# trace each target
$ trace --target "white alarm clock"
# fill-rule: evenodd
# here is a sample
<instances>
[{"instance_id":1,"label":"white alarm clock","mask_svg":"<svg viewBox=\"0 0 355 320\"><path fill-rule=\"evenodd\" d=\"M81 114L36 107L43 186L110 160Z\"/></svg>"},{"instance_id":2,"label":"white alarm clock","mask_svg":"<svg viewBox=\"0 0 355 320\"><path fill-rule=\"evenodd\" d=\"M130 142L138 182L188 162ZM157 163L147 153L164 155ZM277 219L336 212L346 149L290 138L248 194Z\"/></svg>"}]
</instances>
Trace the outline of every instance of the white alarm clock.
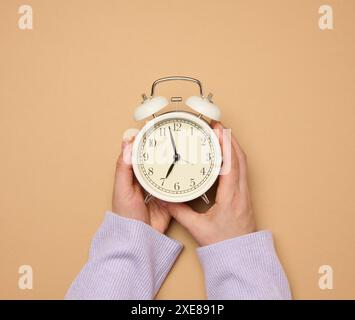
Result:
<instances>
[{"instance_id":1,"label":"white alarm clock","mask_svg":"<svg viewBox=\"0 0 355 320\"><path fill-rule=\"evenodd\" d=\"M153 197L170 202L186 202L201 197L206 203L210 203L206 193L216 181L220 172L222 157L219 141L215 133L203 116L219 121L220 117L220 110L212 101L212 93L204 98L201 82L194 78L179 76L172 76L158 79L153 83L150 96L143 95L143 103L137 107L134 113L134 118L138 121L152 117L139 132L134 141L132 151L132 166L137 180L147 193L145 200L147 203ZM176 111L166 112L159 115L157 113L170 104L164 96L154 96L155 87L159 82L181 80L191 81L197 84L200 90L200 96L193 96L184 101L195 113L183 111ZM182 97L174 97L170 99L171 103L182 102Z\"/></svg>"}]
</instances>

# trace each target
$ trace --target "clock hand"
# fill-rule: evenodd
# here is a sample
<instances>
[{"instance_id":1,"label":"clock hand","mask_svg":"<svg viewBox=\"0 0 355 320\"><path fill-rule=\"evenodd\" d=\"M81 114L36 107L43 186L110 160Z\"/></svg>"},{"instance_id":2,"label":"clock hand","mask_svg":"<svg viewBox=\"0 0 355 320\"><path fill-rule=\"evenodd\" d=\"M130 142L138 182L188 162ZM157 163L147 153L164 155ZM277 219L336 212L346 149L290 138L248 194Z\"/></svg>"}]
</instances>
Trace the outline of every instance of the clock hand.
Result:
<instances>
[{"instance_id":1,"label":"clock hand","mask_svg":"<svg viewBox=\"0 0 355 320\"><path fill-rule=\"evenodd\" d=\"M170 174L172 171L175 165L176 161L174 159L174 161L170 166L166 175L165 179L167 179Z\"/></svg>"},{"instance_id":2,"label":"clock hand","mask_svg":"<svg viewBox=\"0 0 355 320\"><path fill-rule=\"evenodd\" d=\"M178 153L177 152L175 143L171 130L170 125L169 128L170 137L174 151L175 158L177 158Z\"/></svg>"},{"instance_id":3,"label":"clock hand","mask_svg":"<svg viewBox=\"0 0 355 320\"><path fill-rule=\"evenodd\" d=\"M169 128L169 132L171 141L174 151L174 160L172 164L170 166L166 175L165 180L170 175L177 161L178 162L180 160L180 156L177 152L176 146L171 130L170 125Z\"/></svg>"},{"instance_id":4,"label":"clock hand","mask_svg":"<svg viewBox=\"0 0 355 320\"><path fill-rule=\"evenodd\" d=\"M182 161L188 164L193 165L194 165L194 164L180 157L179 160L180 161Z\"/></svg>"},{"instance_id":5,"label":"clock hand","mask_svg":"<svg viewBox=\"0 0 355 320\"><path fill-rule=\"evenodd\" d=\"M168 178L168 177L172 171L176 163L180 160L180 156L179 154L175 154L174 157L173 163L170 166L166 175L165 179Z\"/></svg>"}]
</instances>

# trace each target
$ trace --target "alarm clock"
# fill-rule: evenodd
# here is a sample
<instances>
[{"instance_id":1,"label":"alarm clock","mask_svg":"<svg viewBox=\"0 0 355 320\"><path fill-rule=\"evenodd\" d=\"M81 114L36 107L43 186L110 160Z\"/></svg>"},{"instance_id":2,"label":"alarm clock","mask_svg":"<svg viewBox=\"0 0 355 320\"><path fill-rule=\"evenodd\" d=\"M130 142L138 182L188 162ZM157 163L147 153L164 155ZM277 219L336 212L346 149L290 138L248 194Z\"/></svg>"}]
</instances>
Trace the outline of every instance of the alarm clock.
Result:
<instances>
[{"instance_id":1,"label":"alarm clock","mask_svg":"<svg viewBox=\"0 0 355 320\"><path fill-rule=\"evenodd\" d=\"M208 205L209 201L206 193L212 186L217 179L220 172L222 160L221 149L218 138L208 122L204 117L218 121L220 117L220 109L212 102L212 94L204 96L201 82L194 78L182 76L172 76L158 79L152 83L150 96L142 95L144 101L135 109L134 118L138 121L150 118L136 136L132 148L132 167L137 180L147 193L145 199L146 203L153 197L169 202L186 202L201 197ZM177 81L180 80L193 82L199 86L199 96L191 96L183 103L190 108L191 112L176 110L158 114L161 110L169 105L169 100L162 96L155 96L155 89L158 84L167 81ZM169 98L172 104L184 101L180 95Z\"/></svg>"}]
</instances>

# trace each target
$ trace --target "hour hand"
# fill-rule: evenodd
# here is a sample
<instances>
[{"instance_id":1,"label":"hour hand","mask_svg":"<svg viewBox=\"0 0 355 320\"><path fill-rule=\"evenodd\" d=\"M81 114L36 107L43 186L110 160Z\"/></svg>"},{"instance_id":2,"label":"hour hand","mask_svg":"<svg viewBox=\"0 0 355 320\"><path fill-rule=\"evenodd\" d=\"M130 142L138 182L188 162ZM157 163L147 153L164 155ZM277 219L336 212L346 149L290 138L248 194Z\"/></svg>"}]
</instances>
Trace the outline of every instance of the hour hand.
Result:
<instances>
[{"instance_id":1,"label":"hour hand","mask_svg":"<svg viewBox=\"0 0 355 320\"><path fill-rule=\"evenodd\" d=\"M174 167L176 162L174 161L170 166L167 172L165 179L167 179L170 174L172 171Z\"/></svg>"}]
</instances>

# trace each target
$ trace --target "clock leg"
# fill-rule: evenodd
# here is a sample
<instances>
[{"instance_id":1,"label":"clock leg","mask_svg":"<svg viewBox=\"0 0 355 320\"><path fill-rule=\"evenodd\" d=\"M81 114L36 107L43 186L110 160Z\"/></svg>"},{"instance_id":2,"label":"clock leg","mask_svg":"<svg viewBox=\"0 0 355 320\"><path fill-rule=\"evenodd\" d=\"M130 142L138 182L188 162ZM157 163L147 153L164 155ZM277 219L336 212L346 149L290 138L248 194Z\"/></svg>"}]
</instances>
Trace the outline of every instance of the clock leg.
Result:
<instances>
[{"instance_id":1,"label":"clock leg","mask_svg":"<svg viewBox=\"0 0 355 320\"><path fill-rule=\"evenodd\" d=\"M201 197L206 204L208 205L210 202L210 201L206 194L204 193Z\"/></svg>"},{"instance_id":2,"label":"clock leg","mask_svg":"<svg viewBox=\"0 0 355 320\"><path fill-rule=\"evenodd\" d=\"M153 196L151 194L147 194L144 200L145 205L146 204L150 201Z\"/></svg>"}]
</instances>

